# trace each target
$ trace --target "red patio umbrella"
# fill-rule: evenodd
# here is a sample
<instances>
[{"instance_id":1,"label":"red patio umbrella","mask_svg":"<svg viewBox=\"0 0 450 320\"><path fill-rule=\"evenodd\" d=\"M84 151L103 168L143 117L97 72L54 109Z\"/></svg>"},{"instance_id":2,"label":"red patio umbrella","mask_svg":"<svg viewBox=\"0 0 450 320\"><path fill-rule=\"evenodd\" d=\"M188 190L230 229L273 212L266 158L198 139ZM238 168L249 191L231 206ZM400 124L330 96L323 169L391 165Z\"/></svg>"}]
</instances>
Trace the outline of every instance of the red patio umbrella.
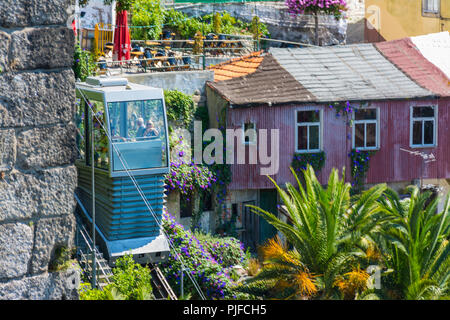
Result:
<instances>
[{"instance_id":1,"label":"red patio umbrella","mask_svg":"<svg viewBox=\"0 0 450 320\"><path fill-rule=\"evenodd\" d=\"M125 60L129 60L130 58L131 45L130 36L129 30L127 22L127 10L122 10L124 11L117 12L116 20L116 24L114 36L114 40L113 59L115 61Z\"/></svg>"}]
</instances>

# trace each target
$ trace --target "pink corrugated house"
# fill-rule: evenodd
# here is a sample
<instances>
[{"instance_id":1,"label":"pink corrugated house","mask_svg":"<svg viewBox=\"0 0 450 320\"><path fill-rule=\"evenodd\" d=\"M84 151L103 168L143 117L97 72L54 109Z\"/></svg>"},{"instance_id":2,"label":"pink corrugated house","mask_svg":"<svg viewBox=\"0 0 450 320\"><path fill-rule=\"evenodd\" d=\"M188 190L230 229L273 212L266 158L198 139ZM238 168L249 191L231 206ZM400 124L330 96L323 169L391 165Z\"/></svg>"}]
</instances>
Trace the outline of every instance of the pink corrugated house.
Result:
<instances>
[{"instance_id":1,"label":"pink corrugated house","mask_svg":"<svg viewBox=\"0 0 450 320\"><path fill-rule=\"evenodd\" d=\"M395 189L400 190L409 184L434 185L449 192L450 170L450 92L449 77L450 37L447 33L380 43L342 46L299 48L273 48L265 55L256 70L246 75L207 84L207 99L211 126L218 127L221 122L226 128L263 129L278 129L279 135L278 147L279 163L278 171L271 176L278 184L283 185L287 182L296 183L289 168L297 158L297 163L316 157L324 157L317 175L324 185L332 168L347 168L346 175L348 180L355 184L359 181L365 186L385 182ZM260 173L264 165L260 161L256 164L231 164L232 180L228 187L228 210L238 217L238 229L245 244L255 246L274 234L274 230L246 209L245 204L255 204L273 212L277 211L277 194L268 178ZM360 166L366 160L368 164L368 170L363 178L351 174L351 168ZM258 143L258 137L247 137L235 143L243 143L248 150Z\"/></svg>"}]
</instances>

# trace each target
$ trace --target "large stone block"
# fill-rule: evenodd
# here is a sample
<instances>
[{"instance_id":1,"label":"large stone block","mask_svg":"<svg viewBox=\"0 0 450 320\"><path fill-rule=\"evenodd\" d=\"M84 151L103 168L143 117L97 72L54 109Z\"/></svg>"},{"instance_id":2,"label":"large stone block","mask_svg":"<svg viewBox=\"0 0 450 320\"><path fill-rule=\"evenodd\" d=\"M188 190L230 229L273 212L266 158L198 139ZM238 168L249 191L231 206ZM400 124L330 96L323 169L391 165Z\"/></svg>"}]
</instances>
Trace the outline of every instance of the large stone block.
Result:
<instances>
[{"instance_id":1,"label":"large stone block","mask_svg":"<svg viewBox=\"0 0 450 320\"><path fill-rule=\"evenodd\" d=\"M71 125L58 125L50 127L40 128L35 128L22 131L17 134L17 167L26 170L34 168L42 168L59 166L74 163L77 155L77 151L75 141L75 126Z\"/></svg>"},{"instance_id":2,"label":"large stone block","mask_svg":"<svg viewBox=\"0 0 450 320\"><path fill-rule=\"evenodd\" d=\"M19 277L25 275L28 270L28 264L31 256L33 245L33 229L29 225L22 223L0 224L0 278L1 280Z\"/></svg>"},{"instance_id":3,"label":"large stone block","mask_svg":"<svg viewBox=\"0 0 450 320\"><path fill-rule=\"evenodd\" d=\"M42 219L37 222L35 232L35 241L32 254L31 267L31 273L35 274L48 271L49 263L54 259L55 251L58 247L62 247L71 248L73 245L73 241L75 229L75 219L73 215L69 216L49 219Z\"/></svg>"},{"instance_id":4,"label":"large stone block","mask_svg":"<svg viewBox=\"0 0 450 320\"><path fill-rule=\"evenodd\" d=\"M79 296L77 291L80 281L80 273L78 268L72 268L62 272L46 273L40 275L29 277L0 284L0 300L77 300Z\"/></svg>"},{"instance_id":5,"label":"large stone block","mask_svg":"<svg viewBox=\"0 0 450 320\"><path fill-rule=\"evenodd\" d=\"M16 152L16 146L15 129L0 129L0 171L11 170L15 162Z\"/></svg>"},{"instance_id":6,"label":"large stone block","mask_svg":"<svg viewBox=\"0 0 450 320\"><path fill-rule=\"evenodd\" d=\"M72 215L74 209L75 201L73 195L77 183L76 179L77 175L75 166L51 169L26 174L14 170L6 174L4 179L0 180L0 222L12 220L57 216L63 216Z\"/></svg>"},{"instance_id":7,"label":"large stone block","mask_svg":"<svg viewBox=\"0 0 450 320\"><path fill-rule=\"evenodd\" d=\"M16 70L51 69L58 68L69 67L73 64L74 44L74 35L72 30L66 27L41 27L37 28L27 28L11 33L10 65L11 69Z\"/></svg>"},{"instance_id":8,"label":"large stone block","mask_svg":"<svg viewBox=\"0 0 450 320\"><path fill-rule=\"evenodd\" d=\"M65 25L69 17L73 12L73 8L74 0L54 0L50 1L36 0L2 0L0 3L0 27L10 28L17 27L24 27L30 25L44 25L53 24L58 25L63 24Z\"/></svg>"},{"instance_id":9,"label":"large stone block","mask_svg":"<svg viewBox=\"0 0 450 320\"><path fill-rule=\"evenodd\" d=\"M10 73L0 74L0 127L36 126L53 124L72 121L74 113L74 103L75 99L74 78L72 69L64 69L63 71L43 73L41 72L26 72L18 74Z\"/></svg>"}]
</instances>

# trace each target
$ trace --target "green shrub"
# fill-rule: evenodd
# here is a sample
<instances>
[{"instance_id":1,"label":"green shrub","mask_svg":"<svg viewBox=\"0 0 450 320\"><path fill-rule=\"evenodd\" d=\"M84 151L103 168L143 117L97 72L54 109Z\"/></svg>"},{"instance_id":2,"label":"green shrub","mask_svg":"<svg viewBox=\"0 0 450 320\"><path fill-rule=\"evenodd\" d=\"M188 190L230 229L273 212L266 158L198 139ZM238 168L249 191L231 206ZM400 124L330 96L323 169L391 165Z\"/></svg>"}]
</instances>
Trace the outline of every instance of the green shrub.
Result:
<instances>
[{"instance_id":1,"label":"green shrub","mask_svg":"<svg viewBox=\"0 0 450 320\"><path fill-rule=\"evenodd\" d=\"M243 244L237 239L233 237L221 237L213 236L209 234L204 234L200 232L196 232L195 235L200 242L203 246L211 255L215 260L225 268L228 268L235 265L247 265L246 259L247 259L244 249Z\"/></svg>"},{"instance_id":2,"label":"green shrub","mask_svg":"<svg viewBox=\"0 0 450 320\"><path fill-rule=\"evenodd\" d=\"M108 285L102 290L98 289L94 289L88 284L82 284L79 291L80 296L80 300L147 300L155 298L152 293L150 269L142 266L134 262L132 255L127 255L118 259L111 278L112 283Z\"/></svg>"},{"instance_id":3,"label":"green shrub","mask_svg":"<svg viewBox=\"0 0 450 320\"><path fill-rule=\"evenodd\" d=\"M180 294L181 274L182 264L187 269L184 273L184 293L191 293L194 300L201 298L188 275L189 274L197 282L206 298L213 299L230 299L237 298L233 291L233 287L237 285L231 278L229 272L223 268L223 266L216 261L209 252L195 236L191 231L183 229L185 228L176 222L173 217L166 213L163 214L163 227L172 242L175 250L171 250L168 261L161 265L161 269L172 288L176 294ZM183 260L183 264L180 260L180 256Z\"/></svg>"},{"instance_id":4,"label":"green shrub","mask_svg":"<svg viewBox=\"0 0 450 320\"><path fill-rule=\"evenodd\" d=\"M88 76L95 75L96 70L96 66L92 53L83 49L77 44L75 47L74 56L74 61L72 67L76 79L80 79L81 81L85 81Z\"/></svg>"},{"instance_id":5,"label":"green shrub","mask_svg":"<svg viewBox=\"0 0 450 320\"><path fill-rule=\"evenodd\" d=\"M132 35L132 39L146 40L149 39L159 39L162 31L164 20L164 13L159 0L154 0L150 1L146 0L136 0L133 6L133 13L132 17L131 22L133 26L153 26L150 28L131 28Z\"/></svg>"},{"instance_id":6,"label":"green shrub","mask_svg":"<svg viewBox=\"0 0 450 320\"><path fill-rule=\"evenodd\" d=\"M181 121L184 127L188 128L191 122L194 112L194 107L195 105L192 96L176 90L164 90L164 95L167 112L167 117L168 121L177 122Z\"/></svg>"}]
</instances>

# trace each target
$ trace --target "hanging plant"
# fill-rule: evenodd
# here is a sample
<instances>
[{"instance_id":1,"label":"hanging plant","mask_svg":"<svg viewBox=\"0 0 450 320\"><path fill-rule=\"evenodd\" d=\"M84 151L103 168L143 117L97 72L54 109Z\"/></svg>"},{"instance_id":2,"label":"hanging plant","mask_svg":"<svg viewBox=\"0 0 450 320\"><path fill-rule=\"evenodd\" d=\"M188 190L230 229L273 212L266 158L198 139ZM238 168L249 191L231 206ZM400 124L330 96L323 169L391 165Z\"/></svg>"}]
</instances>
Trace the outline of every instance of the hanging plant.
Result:
<instances>
[{"instance_id":1,"label":"hanging plant","mask_svg":"<svg viewBox=\"0 0 450 320\"><path fill-rule=\"evenodd\" d=\"M324 151L319 151L321 152L313 153L295 153L291 165L294 170L300 174L300 170L306 170L308 164L311 165L316 172L320 171L323 167L325 163L326 157L326 155Z\"/></svg>"},{"instance_id":2,"label":"hanging plant","mask_svg":"<svg viewBox=\"0 0 450 320\"><path fill-rule=\"evenodd\" d=\"M348 126L352 127L353 125L353 115L356 111L356 110L360 108L364 108L368 106L368 102L360 102L359 108L355 108L357 107L351 105L349 101L345 102L341 101L339 102L335 102L330 104L329 107L330 109L334 109L336 113L336 117L344 119L344 120Z\"/></svg>"},{"instance_id":3,"label":"hanging plant","mask_svg":"<svg viewBox=\"0 0 450 320\"><path fill-rule=\"evenodd\" d=\"M286 0L286 5L288 8L290 13L297 14L317 14L322 13L335 16L336 19L338 19L342 16L343 12L347 10L347 2L344 0Z\"/></svg>"},{"instance_id":4,"label":"hanging plant","mask_svg":"<svg viewBox=\"0 0 450 320\"><path fill-rule=\"evenodd\" d=\"M376 150L367 151L363 151L356 149L352 149L348 156L350 157L351 163L352 186L355 193L360 192L363 188L368 171L370 167L370 160L372 156L376 153Z\"/></svg>"},{"instance_id":5,"label":"hanging plant","mask_svg":"<svg viewBox=\"0 0 450 320\"><path fill-rule=\"evenodd\" d=\"M345 101L347 102L335 102L330 104L328 108L333 109L336 111L336 117L339 118L345 119L345 121L351 128L353 124L353 119L352 115L354 111L354 109L351 105L349 101Z\"/></svg>"}]
</instances>

